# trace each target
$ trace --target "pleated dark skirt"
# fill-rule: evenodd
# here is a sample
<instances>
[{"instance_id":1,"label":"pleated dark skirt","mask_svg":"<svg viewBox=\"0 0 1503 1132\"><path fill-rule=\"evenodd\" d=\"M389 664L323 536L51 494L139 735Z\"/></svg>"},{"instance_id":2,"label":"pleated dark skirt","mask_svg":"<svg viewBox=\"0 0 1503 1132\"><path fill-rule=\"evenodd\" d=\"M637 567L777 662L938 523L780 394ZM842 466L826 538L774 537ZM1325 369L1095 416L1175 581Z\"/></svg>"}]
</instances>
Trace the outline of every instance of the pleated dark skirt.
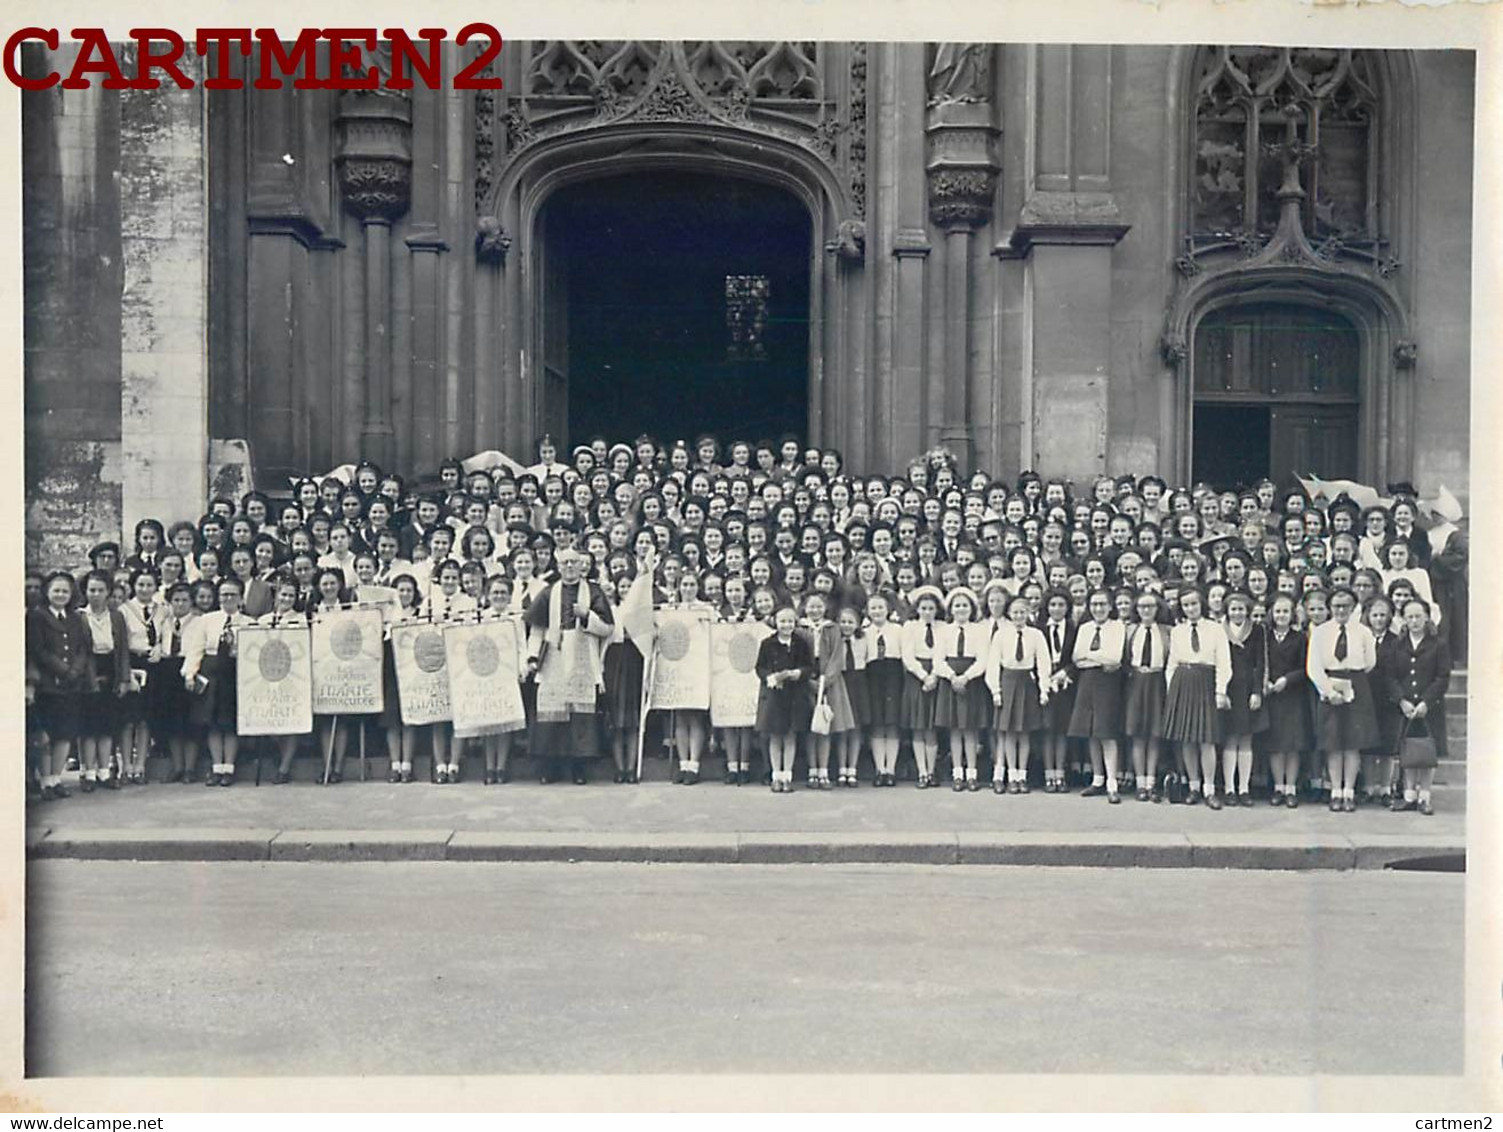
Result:
<instances>
[{"instance_id":1,"label":"pleated dark skirt","mask_svg":"<svg viewBox=\"0 0 1503 1132\"><path fill-rule=\"evenodd\" d=\"M122 721L121 706L115 692L113 654L97 654L92 657L90 690L80 695L78 710L79 714L78 733L84 737L95 737L113 734Z\"/></svg>"},{"instance_id":2,"label":"pleated dark skirt","mask_svg":"<svg viewBox=\"0 0 1503 1132\"><path fill-rule=\"evenodd\" d=\"M80 734L81 696L76 693L39 693L34 708L30 715L36 727L46 732L49 739L56 742L67 741L78 738Z\"/></svg>"},{"instance_id":3,"label":"pleated dark skirt","mask_svg":"<svg viewBox=\"0 0 1503 1132\"><path fill-rule=\"evenodd\" d=\"M235 659L211 654L204 656L199 673L209 680L209 687L200 695L193 697L191 719L197 726L234 730L237 726L237 663Z\"/></svg>"},{"instance_id":4,"label":"pleated dark skirt","mask_svg":"<svg viewBox=\"0 0 1503 1132\"><path fill-rule=\"evenodd\" d=\"M1121 670L1109 673L1099 668L1080 669L1074 705L1066 733L1072 738L1115 739L1121 735L1123 718L1123 684Z\"/></svg>"},{"instance_id":5,"label":"pleated dark skirt","mask_svg":"<svg viewBox=\"0 0 1503 1132\"><path fill-rule=\"evenodd\" d=\"M117 719L120 724L150 722L150 703L146 689L150 687L152 673L155 667L145 655L132 654L130 658L129 671L144 671L146 675L146 683L144 688L137 690L132 676L131 691L117 699Z\"/></svg>"},{"instance_id":6,"label":"pleated dark skirt","mask_svg":"<svg viewBox=\"0 0 1503 1132\"><path fill-rule=\"evenodd\" d=\"M921 682L910 673L904 672L904 680L900 719L903 727L913 730L930 730L936 727L936 717L938 690L927 692L923 691Z\"/></svg>"},{"instance_id":7,"label":"pleated dark skirt","mask_svg":"<svg viewBox=\"0 0 1503 1132\"><path fill-rule=\"evenodd\" d=\"M1334 705L1319 702L1316 709L1316 730L1318 749L1325 752L1334 751L1359 750L1377 745L1380 739L1368 674L1362 671L1348 670L1333 670L1327 674L1332 677L1351 681L1354 698L1350 704Z\"/></svg>"},{"instance_id":8,"label":"pleated dark skirt","mask_svg":"<svg viewBox=\"0 0 1503 1132\"><path fill-rule=\"evenodd\" d=\"M957 693L949 681L942 681L934 694L935 700L935 727L966 731L981 730L993 726L995 708L990 693L982 676L978 674L966 686L963 692Z\"/></svg>"},{"instance_id":9,"label":"pleated dark skirt","mask_svg":"<svg viewBox=\"0 0 1503 1132\"><path fill-rule=\"evenodd\" d=\"M1045 708L1039 703L1040 693L1035 671L1031 669L1012 669L1002 668L1000 682L1001 705L996 707L992 725L996 731L1017 734L1028 733L1042 728L1045 723Z\"/></svg>"},{"instance_id":10,"label":"pleated dark skirt","mask_svg":"<svg viewBox=\"0 0 1503 1132\"><path fill-rule=\"evenodd\" d=\"M627 640L608 645L603 658L603 668L606 693L606 725L613 730L635 731L639 725L645 666L642 654L636 646Z\"/></svg>"},{"instance_id":11,"label":"pleated dark skirt","mask_svg":"<svg viewBox=\"0 0 1503 1132\"><path fill-rule=\"evenodd\" d=\"M151 671L146 690L148 718L154 732L168 737L192 733L191 712L193 699L184 686L182 676L182 657L164 657Z\"/></svg>"},{"instance_id":12,"label":"pleated dark skirt","mask_svg":"<svg viewBox=\"0 0 1503 1132\"><path fill-rule=\"evenodd\" d=\"M866 669L842 672L842 679L851 708L856 726L865 726L870 720L871 713L869 684Z\"/></svg>"},{"instance_id":13,"label":"pleated dark skirt","mask_svg":"<svg viewBox=\"0 0 1503 1132\"><path fill-rule=\"evenodd\" d=\"M1295 753L1312 749L1314 742L1310 702L1306 687L1297 686L1282 693L1273 694L1264 701L1269 725L1255 737L1258 750L1281 753Z\"/></svg>"},{"instance_id":14,"label":"pleated dark skirt","mask_svg":"<svg viewBox=\"0 0 1503 1132\"><path fill-rule=\"evenodd\" d=\"M1216 705L1214 668L1208 665L1182 665L1176 669L1165 699L1162 734L1169 741L1201 744L1219 742L1221 737L1221 719Z\"/></svg>"},{"instance_id":15,"label":"pleated dark skirt","mask_svg":"<svg viewBox=\"0 0 1503 1132\"><path fill-rule=\"evenodd\" d=\"M1050 733L1063 736L1067 735L1076 697L1077 687L1076 683L1071 683L1067 688L1051 693L1049 703L1043 708L1044 726Z\"/></svg>"},{"instance_id":16,"label":"pleated dark skirt","mask_svg":"<svg viewBox=\"0 0 1503 1132\"><path fill-rule=\"evenodd\" d=\"M862 722L875 726L901 726L904 695L905 675L900 658L885 658L878 660L869 660L863 673L865 685L866 715Z\"/></svg>"},{"instance_id":17,"label":"pleated dark skirt","mask_svg":"<svg viewBox=\"0 0 1503 1132\"><path fill-rule=\"evenodd\" d=\"M1162 670L1156 671L1132 670L1127 677L1124 731L1129 737L1145 739L1162 737L1166 694L1166 684Z\"/></svg>"}]
</instances>

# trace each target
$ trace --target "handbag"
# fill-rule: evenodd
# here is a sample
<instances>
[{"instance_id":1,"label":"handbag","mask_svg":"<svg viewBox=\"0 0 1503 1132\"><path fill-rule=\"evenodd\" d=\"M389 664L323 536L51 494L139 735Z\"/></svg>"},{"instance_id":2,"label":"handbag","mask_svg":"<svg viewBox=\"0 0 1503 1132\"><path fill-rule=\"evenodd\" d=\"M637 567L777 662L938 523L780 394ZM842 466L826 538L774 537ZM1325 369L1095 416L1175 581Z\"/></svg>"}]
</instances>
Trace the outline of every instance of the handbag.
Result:
<instances>
[{"instance_id":1,"label":"handbag","mask_svg":"<svg viewBox=\"0 0 1503 1132\"><path fill-rule=\"evenodd\" d=\"M820 678L817 699L811 720L810 728L812 733L820 735L829 735L834 715L833 710L826 700L824 678Z\"/></svg>"},{"instance_id":2,"label":"handbag","mask_svg":"<svg viewBox=\"0 0 1503 1132\"><path fill-rule=\"evenodd\" d=\"M1405 769L1428 769L1436 767L1438 763L1438 755L1435 741L1426 727L1424 734L1417 736L1412 733L1415 720L1409 719L1405 723L1401 733L1399 745L1399 755L1400 765Z\"/></svg>"}]
</instances>

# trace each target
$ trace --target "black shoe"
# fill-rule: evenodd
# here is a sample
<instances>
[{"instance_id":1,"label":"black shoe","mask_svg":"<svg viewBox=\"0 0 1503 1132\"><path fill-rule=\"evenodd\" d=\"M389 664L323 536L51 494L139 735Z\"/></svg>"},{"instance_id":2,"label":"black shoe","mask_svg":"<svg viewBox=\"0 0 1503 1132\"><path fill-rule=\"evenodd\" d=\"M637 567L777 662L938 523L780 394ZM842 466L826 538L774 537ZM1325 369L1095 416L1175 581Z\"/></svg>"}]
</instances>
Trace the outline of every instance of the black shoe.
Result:
<instances>
[{"instance_id":1,"label":"black shoe","mask_svg":"<svg viewBox=\"0 0 1503 1132\"><path fill-rule=\"evenodd\" d=\"M1085 788L1081 793L1081 797L1095 797L1107 793L1105 785L1098 785L1093 783Z\"/></svg>"},{"instance_id":2,"label":"black shoe","mask_svg":"<svg viewBox=\"0 0 1503 1132\"><path fill-rule=\"evenodd\" d=\"M1120 791L1108 791L1107 796L1108 803L1114 805L1120 804L1121 800Z\"/></svg>"},{"instance_id":3,"label":"black shoe","mask_svg":"<svg viewBox=\"0 0 1503 1132\"><path fill-rule=\"evenodd\" d=\"M221 774L218 785L222 787L230 787L234 785L236 780L235 773L231 773Z\"/></svg>"},{"instance_id":4,"label":"black shoe","mask_svg":"<svg viewBox=\"0 0 1503 1132\"><path fill-rule=\"evenodd\" d=\"M338 784L343 781L342 772L338 771L332 771L329 776L329 784Z\"/></svg>"},{"instance_id":5,"label":"black shoe","mask_svg":"<svg viewBox=\"0 0 1503 1132\"><path fill-rule=\"evenodd\" d=\"M577 785L584 785L588 783L588 779L586 775L583 771L575 771L572 777L573 783Z\"/></svg>"},{"instance_id":6,"label":"black shoe","mask_svg":"<svg viewBox=\"0 0 1503 1132\"><path fill-rule=\"evenodd\" d=\"M968 779L966 788L970 792L978 792L980 789L980 784L979 779Z\"/></svg>"},{"instance_id":7,"label":"black shoe","mask_svg":"<svg viewBox=\"0 0 1503 1132\"><path fill-rule=\"evenodd\" d=\"M279 771L274 775L273 784L278 785L290 784L291 778L290 773ZM389 776L389 781L394 782L398 780L396 776Z\"/></svg>"},{"instance_id":8,"label":"black shoe","mask_svg":"<svg viewBox=\"0 0 1503 1132\"><path fill-rule=\"evenodd\" d=\"M209 787L218 786L219 784L220 775L216 772L211 772L206 779L204 784Z\"/></svg>"},{"instance_id":9,"label":"black shoe","mask_svg":"<svg viewBox=\"0 0 1503 1132\"><path fill-rule=\"evenodd\" d=\"M54 791L54 787L50 785L43 785L40 789L39 799L44 802L49 802L54 800L57 796Z\"/></svg>"},{"instance_id":10,"label":"black shoe","mask_svg":"<svg viewBox=\"0 0 1503 1132\"><path fill-rule=\"evenodd\" d=\"M493 770L485 770L483 777L483 785L491 785L495 784L497 779L496 772Z\"/></svg>"},{"instance_id":11,"label":"black shoe","mask_svg":"<svg viewBox=\"0 0 1503 1132\"><path fill-rule=\"evenodd\" d=\"M700 780L699 772L694 771L683 774L683 784L690 786L697 784ZM576 782L583 782L582 776L577 774L576 777Z\"/></svg>"},{"instance_id":12,"label":"black shoe","mask_svg":"<svg viewBox=\"0 0 1503 1132\"><path fill-rule=\"evenodd\" d=\"M123 784L120 776L114 775L107 779L103 780L104 785L109 789L114 790L120 790Z\"/></svg>"},{"instance_id":13,"label":"black shoe","mask_svg":"<svg viewBox=\"0 0 1503 1132\"><path fill-rule=\"evenodd\" d=\"M413 779L411 770L404 769L400 775L400 782L404 784L411 783Z\"/></svg>"},{"instance_id":14,"label":"black shoe","mask_svg":"<svg viewBox=\"0 0 1503 1132\"><path fill-rule=\"evenodd\" d=\"M449 773L446 768L437 770L435 776L435 780L437 784L448 784L450 780ZM334 776L331 774L328 779L329 783L334 781Z\"/></svg>"},{"instance_id":15,"label":"black shoe","mask_svg":"<svg viewBox=\"0 0 1503 1132\"><path fill-rule=\"evenodd\" d=\"M1250 793L1241 793L1238 797L1239 805L1245 808L1249 808L1253 806L1253 800Z\"/></svg>"},{"instance_id":16,"label":"black shoe","mask_svg":"<svg viewBox=\"0 0 1503 1132\"><path fill-rule=\"evenodd\" d=\"M92 793L96 787L95 780L88 778L83 778L80 783L80 789L83 794Z\"/></svg>"},{"instance_id":17,"label":"black shoe","mask_svg":"<svg viewBox=\"0 0 1503 1132\"><path fill-rule=\"evenodd\" d=\"M965 781L961 778L952 778L952 791L957 792L963 792L965 789Z\"/></svg>"},{"instance_id":18,"label":"black shoe","mask_svg":"<svg viewBox=\"0 0 1503 1132\"><path fill-rule=\"evenodd\" d=\"M388 771L387 780L389 784L396 784L400 782L400 771L394 767Z\"/></svg>"},{"instance_id":19,"label":"black shoe","mask_svg":"<svg viewBox=\"0 0 1503 1132\"><path fill-rule=\"evenodd\" d=\"M1207 807L1212 810L1220 811L1223 807L1223 803L1221 797L1215 794L1208 794L1205 799Z\"/></svg>"}]
</instances>

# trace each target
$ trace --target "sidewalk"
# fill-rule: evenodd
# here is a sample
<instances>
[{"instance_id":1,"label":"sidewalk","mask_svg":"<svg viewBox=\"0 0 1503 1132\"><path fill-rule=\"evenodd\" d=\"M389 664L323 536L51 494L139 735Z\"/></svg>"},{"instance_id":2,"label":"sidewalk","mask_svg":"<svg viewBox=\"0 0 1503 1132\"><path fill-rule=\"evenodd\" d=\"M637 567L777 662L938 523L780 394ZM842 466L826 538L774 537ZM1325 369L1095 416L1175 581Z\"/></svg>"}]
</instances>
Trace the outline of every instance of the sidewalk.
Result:
<instances>
[{"instance_id":1,"label":"sidewalk","mask_svg":"<svg viewBox=\"0 0 1503 1132\"><path fill-rule=\"evenodd\" d=\"M487 787L474 780L451 786L347 782L327 788L305 783L256 787L244 779L231 789L165 784L80 795L58 802L28 804L28 850L33 857L144 860L554 860L776 863L878 862L1307 869L1379 868L1396 861L1460 856L1465 848L1464 792L1437 792L1434 817L1365 808L1346 816L1306 803L1294 812L1259 801L1251 808L1209 809L1069 796L1000 796L913 788L808 791L776 796L762 786L727 787L715 780L687 788L656 781L635 786L514 783Z\"/></svg>"}]
</instances>

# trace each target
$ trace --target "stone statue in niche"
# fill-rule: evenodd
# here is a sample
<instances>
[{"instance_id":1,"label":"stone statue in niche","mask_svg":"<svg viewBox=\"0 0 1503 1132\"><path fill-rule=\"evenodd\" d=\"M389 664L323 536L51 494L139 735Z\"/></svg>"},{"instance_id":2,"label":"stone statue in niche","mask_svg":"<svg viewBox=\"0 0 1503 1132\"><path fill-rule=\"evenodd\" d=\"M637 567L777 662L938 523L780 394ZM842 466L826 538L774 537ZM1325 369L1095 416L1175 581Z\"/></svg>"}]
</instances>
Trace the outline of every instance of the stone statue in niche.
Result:
<instances>
[{"instance_id":1,"label":"stone statue in niche","mask_svg":"<svg viewBox=\"0 0 1503 1132\"><path fill-rule=\"evenodd\" d=\"M990 101L992 44L962 43L942 43L937 45L933 63L928 74L928 105L933 106L960 103L977 103Z\"/></svg>"}]
</instances>

